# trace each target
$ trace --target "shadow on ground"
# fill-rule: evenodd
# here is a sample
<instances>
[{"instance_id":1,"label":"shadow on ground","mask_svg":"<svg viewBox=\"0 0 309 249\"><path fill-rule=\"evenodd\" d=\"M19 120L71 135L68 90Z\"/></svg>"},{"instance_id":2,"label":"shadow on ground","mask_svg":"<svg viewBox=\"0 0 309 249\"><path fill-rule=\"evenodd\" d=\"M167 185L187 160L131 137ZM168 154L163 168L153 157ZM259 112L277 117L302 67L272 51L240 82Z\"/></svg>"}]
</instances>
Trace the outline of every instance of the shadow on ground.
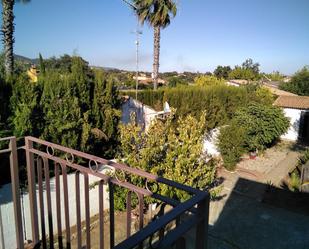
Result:
<instances>
[{"instance_id":1,"label":"shadow on ground","mask_svg":"<svg viewBox=\"0 0 309 249\"><path fill-rule=\"evenodd\" d=\"M285 189L280 189L270 185L261 183L246 179L239 178L232 191L228 191L225 200L211 203L209 235L209 249L292 249L309 249L309 194L293 193Z\"/></svg>"}]
</instances>

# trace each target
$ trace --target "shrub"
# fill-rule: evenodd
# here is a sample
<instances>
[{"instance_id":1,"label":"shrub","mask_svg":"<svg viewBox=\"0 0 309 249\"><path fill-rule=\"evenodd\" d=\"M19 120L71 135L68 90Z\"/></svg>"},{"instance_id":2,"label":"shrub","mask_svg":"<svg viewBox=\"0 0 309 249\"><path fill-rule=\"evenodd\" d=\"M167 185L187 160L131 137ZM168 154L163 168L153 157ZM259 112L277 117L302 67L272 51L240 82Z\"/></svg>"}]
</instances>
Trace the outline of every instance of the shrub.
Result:
<instances>
[{"instance_id":1,"label":"shrub","mask_svg":"<svg viewBox=\"0 0 309 249\"><path fill-rule=\"evenodd\" d=\"M105 75L99 72L95 74L88 66L88 65L82 58L78 57L63 56L59 59L54 59L47 60L45 73L40 75L37 83L31 83L25 74L21 74L14 77L12 87L12 94L10 102L12 113L9 118L13 131L16 136L22 136L29 135L39 137L58 144L87 152L93 154L110 158L114 156L118 142L118 124L120 116L118 93L115 88L112 81L106 79ZM2 128L2 111L0 107L0 128Z\"/></svg>"},{"instance_id":2,"label":"shrub","mask_svg":"<svg viewBox=\"0 0 309 249\"><path fill-rule=\"evenodd\" d=\"M194 83L198 86L212 86L217 85L224 84L225 81L222 79L220 79L215 76L205 75L201 75L203 76L199 76L194 79Z\"/></svg>"},{"instance_id":3,"label":"shrub","mask_svg":"<svg viewBox=\"0 0 309 249\"><path fill-rule=\"evenodd\" d=\"M292 173L289 180L289 189L294 192L299 192L301 185L301 181L298 173L296 172L292 172Z\"/></svg>"},{"instance_id":4,"label":"shrub","mask_svg":"<svg viewBox=\"0 0 309 249\"><path fill-rule=\"evenodd\" d=\"M242 79L251 80L255 80L256 76L252 70L248 69L244 69L240 67L235 67L229 74L229 79Z\"/></svg>"},{"instance_id":5,"label":"shrub","mask_svg":"<svg viewBox=\"0 0 309 249\"><path fill-rule=\"evenodd\" d=\"M286 83L282 83L280 86L281 89L287 91L300 95L305 96L309 96L309 68L307 67L305 67L299 71L292 77L291 81Z\"/></svg>"},{"instance_id":6,"label":"shrub","mask_svg":"<svg viewBox=\"0 0 309 249\"><path fill-rule=\"evenodd\" d=\"M229 170L234 170L237 163L239 162L242 155L245 151L244 147L245 143L245 130L241 127L240 127L235 123L230 124L232 125L225 126L220 129L220 133L218 137L218 140L217 145L221 154L225 168Z\"/></svg>"},{"instance_id":7,"label":"shrub","mask_svg":"<svg viewBox=\"0 0 309 249\"><path fill-rule=\"evenodd\" d=\"M301 166L305 164L309 161L309 148L307 148L302 154L299 158L299 161L298 166Z\"/></svg>"},{"instance_id":8,"label":"shrub","mask_svg":"<svg viewBox=\"0 0 309 249\"><path fill-rule=\"evenodd\" d=\"M202 157L202 140L205 127L205 119L202 115L199 120L191 116L178 120L176 129L172 126L173 114L165 121L158 120L151 125L147 132L142 131L142 128L133 122L127 125L120 125L121 141L121 153L120 157L124 158L124 162L131 167L139 168L157 175L197 188L202 189L211 184L215 176L215 166L212 160L207 163ZM183 201L189 197L188 193L167 186L160 183L159 194ZM118 188L115 192L118 198L122 200L116 203L118 209L124 209L125 203L123 189ZM145 186L145 179L135 176L126 176L128 181L138 186Z\"/></svg>"},{"instance_id":9,"label":"shrub","mask_svg":"<svg viewBox=\"0 0 309 249\"><path fill-rule=\"evenodd\" d=\"M289 125L289 119L285 117L283 112L280 108L273 106L269 105L265 105L254 103L246 107L242 108L237 111L235 115L234 119L238 126L244 128L246 133L245 146L249 151L262 150L268 147L274 143L278 138L288 130Z\"/></svg>"},{"instance_id":10,"label":"shrub","mask_svg":"<svg viewBox=\"0 0 309 249\"><path fill-rule=\"evenodd\" d=\"M268 91L260 90L258 86L255 86L249 90L245 87L237 87L230 86L224 85L218 85L205 87L193 86L180 86L173 88L162 88L156 91L150 90L138 91L138 100L145 104L153 107L157 110L163 110L163 102L167 101L171 106L177 109L176 114L176 118L185 117L183 116L191 115L196 118L198 118L202 115L202 111L206 113L206 129L209 130L229 123L233 117L238 108L248 106L251 102L272 104L272 97ZM122 94L131 96L131 97L135 98L135 92L129 91L123 91Z\"/></svg>"}]
</instances>

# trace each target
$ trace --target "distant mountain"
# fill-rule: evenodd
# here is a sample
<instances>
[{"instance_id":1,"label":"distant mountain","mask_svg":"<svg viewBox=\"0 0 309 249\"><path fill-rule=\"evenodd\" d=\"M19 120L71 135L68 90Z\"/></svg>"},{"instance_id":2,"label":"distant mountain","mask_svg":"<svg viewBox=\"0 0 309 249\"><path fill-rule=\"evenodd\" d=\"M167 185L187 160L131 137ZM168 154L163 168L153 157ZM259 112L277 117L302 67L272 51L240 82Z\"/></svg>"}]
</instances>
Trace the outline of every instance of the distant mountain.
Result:
<instances>
[{"instance_id":1,"label":"distant mountain","mask_svg":"<svg viewBox=\"0 0 309 249\"><path fill-rule=\"evenodd\" d=\"M96 69L101 69L105 71L111 71L118 72L125 71L117 68L110 67L98 66L90 66L91 68Z\"/></svg>"},{"instance_id":2,"label":"distant mountain","mask_svg":"<svg viewBox=\"0 0 309 249\"><path fill-rule=\"evenodd\" d=\"M14 57L16 61L18 61L28 64L38 64L39 60L40 59L33 59L23 56L15 54L14 53Z\"/></svg>"}]
</instances>

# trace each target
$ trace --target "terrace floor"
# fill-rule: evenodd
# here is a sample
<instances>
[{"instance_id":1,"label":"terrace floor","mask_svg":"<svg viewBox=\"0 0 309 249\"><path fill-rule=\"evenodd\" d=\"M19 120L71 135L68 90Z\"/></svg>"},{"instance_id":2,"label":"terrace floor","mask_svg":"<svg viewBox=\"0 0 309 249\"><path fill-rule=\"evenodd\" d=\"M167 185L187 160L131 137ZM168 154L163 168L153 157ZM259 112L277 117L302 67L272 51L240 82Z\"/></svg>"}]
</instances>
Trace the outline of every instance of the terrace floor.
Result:
<instances>
[{"instance_id":1,"label":"terrace floor","mask_svg":"<svg viewBox=\"0 0 309 249\"><path fill-rule=\"evenodd\" d=\"M265 176L274 176L273 182L277 182L278 175L286 175L290 168L288 163L279 163L270 169L267 175L259 174L254 174L254 170L241 171L233 173L228 172L224 170L220 173L223 183L223 189L218 200L211 202L210 207L209 249L296 249L309 249L309 199L308 195L302 196L296 195L286 190L274 186L269 191L269 186L265 182L269 180ZM293 151L292 162L296 158ZM283 162L285 158L280 159Z\"/></svg>"},{"instance_id":2,"label":"terrace floor","mask_svg":"<svg viewBox=\"0 0 309 249\"><path fill-rule=\"evenodd\" d=\"M279 208L274 207L238 193L230 193L226 190L222 193L228 195L220 201L211 203L210 214L209 245L209 249L292 249L309 249L309 216L304 215ZM219 217L217 215L220 208L221 210Z\"/></svg>"}]
</instances>

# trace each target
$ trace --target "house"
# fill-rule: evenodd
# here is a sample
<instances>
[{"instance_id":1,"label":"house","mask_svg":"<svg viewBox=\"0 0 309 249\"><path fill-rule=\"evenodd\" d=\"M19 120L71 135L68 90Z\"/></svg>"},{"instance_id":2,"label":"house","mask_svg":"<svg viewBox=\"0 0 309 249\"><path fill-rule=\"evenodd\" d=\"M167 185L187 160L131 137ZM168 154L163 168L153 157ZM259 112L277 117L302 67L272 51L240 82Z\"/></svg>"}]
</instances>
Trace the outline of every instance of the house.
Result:
<instances>
[{"instance_id":1,"label":"house","mask_svg":"<svg viewBox=\"0 0 309 249\"><path fill-rule=\"evenodd\" d=\"M286 117L290 118L290 126L288 132L284 134L281 138L293 141L297 141L308 144L309 142L309 97L305 96L279 96L277 100L274 103L274 105L281 107L284 111Z\"/></svg>"},{"instance_id":2,"label":"house","mask_svg":"<svg viewBox=\"0 0 309 249\"><path fill-rule=\"evenodd\" d=\"M139 74L141 75L137 76L137 79L140 84L146 84L144 85L152 84L153 82L153 78L151 77L149 77L145 74ZM158 83L163 85L166 84L166 81L162 79L159 78L158 81ZM133 76L133 79L136 80L136 76Z\"/></svg>"},{"instance_id":3,"label":"house","mask_svg":"<svg viewBox=\"0 0 309 249\"><path fill-rule=\"evenodd\" d=\"M27 75L28 75L31 81L31 82L36 83L38 80L39 71L36 67L35 65L32 65L30 69L27 71Z\"/></svg>"},{"instance_id":4,"label":"house","mask_svg":"<svg viewBox=\"0 0 309 249\"><path fill-rule=\"evenodd\" d=\"M238 87L242 85L246 85L250 82L248 80L238 79L234 79L232 80L228 80L226 83L227 85L232 86Z\"/></svg>"},{"instance_id":5,"label":"house","mask_svg":"<svg viewBox=\"0 0 309 249\"><path fill-rule=\"evenodd\" d=\"M275 84L263 83L263 86L269 90L273 95L280 96L297 96L297 95L290 92L285 91L278 88L278 86L273 85Z\"/></svg>"},{"instance_id":6,"label":"house","mask_svg":"<svg viewBox=\"0 0 309 249\"><path fill-rule=\"evenodd\" d=\"M162 119L167 118L165 117L171 113L170 108L167 102L164 105L164 110L162 111L157 111L151 107L147 105L146 105L139 101L128 96L124 96L123 98L121 122L125 124L127 124L131 122L131 112L135 113L136 117L136 122L147 131L153 120L158 119Z\"/></svg>"}]
</instances>

